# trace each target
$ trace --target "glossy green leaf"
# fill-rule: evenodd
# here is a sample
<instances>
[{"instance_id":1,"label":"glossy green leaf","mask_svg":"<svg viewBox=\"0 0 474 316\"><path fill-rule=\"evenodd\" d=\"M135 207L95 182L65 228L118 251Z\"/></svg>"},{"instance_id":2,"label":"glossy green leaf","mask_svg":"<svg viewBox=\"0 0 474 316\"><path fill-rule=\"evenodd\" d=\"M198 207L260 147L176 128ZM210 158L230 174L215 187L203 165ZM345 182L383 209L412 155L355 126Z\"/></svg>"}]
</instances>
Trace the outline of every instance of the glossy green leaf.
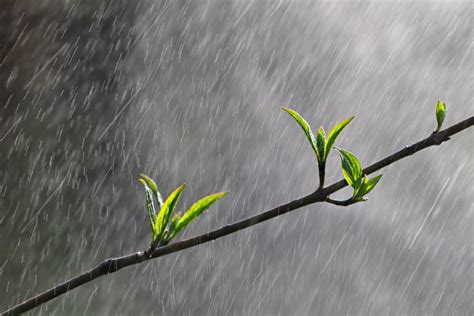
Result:
<instances>
[{"instance_id":1,"label":"glossy green leaf","mask_svg":"<svg viewBox=\"0 0 474 316\"><path fill-rule=\"evenodd\" d=\"M151 179L151 178L144 174L140 174L141 178L145 181L148 186L153 192L158 202L159 207L161 208L163 204L163 199L160 193L154 180Z\"/></svg>"},{"instance_id":2,"label":"glossy green leaf","mask_svg":"<svg viewBox=\"0 0 474 316\"><path fill-rule=\"evenodd\" d=\"M354 198L358 200L362 200L364 196L368 194L371 190L372 191L379 181L382 176L383 175L379 175L369 180L369 179L366 174L363 179L364 179L358 191L354 193Z\"/></svg>"},{"instance_id":3,"label":"glossy green leaf","mask_svg":"<svg viewBox=\"0 0 474 316\"><path fill-rule=\"evenodd\" d=\"M184 183L169 195L162 206L158 215L156 219L154 227L157 233L157 238L160 239L162 238L166 227L173 211L186 184Z\"/></svg>"},{"instance_id":4,"label":"glossy green leaf","mask_svg":"<svg viewBox=\"0 0 474 316\"><path fill-rule=\"evenodd\" d=\"M360 180L362 176L361 166L359 160L351 152L336 148L340 156L341 160L342 170L344 177L348 183L348 184L357 189L360 184Z\"/></svg>"},{"instance_id":5,"label":"glossy green leaf","mask_svg":"<svg viewBox=\"0 0 474 316\"><path fill-rule=\"evenodd\" d=\"M446 106L444 102L438 101L436 108L436 112L437 126L436 132L438 132L441 128L445 118L446 114Z\"/></svg>"},{"instance_id":6,"label":"glossy green leaf","mask_svg":"<svg viewBox=\"0 0 474 316\"><path fill-rule=\"evenodd\" d=\"M317 156L319 164L320 163L323 163L325 160L325 149L326 143L325 132L322 126L317 130L316 139Z\"/></svg>"},{"instance_id":7,"label":"glossy green leaf","mask_svg":"<svg viewBox=\"0 0 474 316\"><path fill-rule=\"evenodd\" d=\"M219 192L205 197L194 203L189 209L179 220L177 224L173 235L175 235L187 226L191 222L195 219L210 207L214 203L221 198L225 196L229 192Z\"/></svg>"},{"instance_id":8,"label":"glossy green leaf","mask_svg":"<svg viewBox=\"0 0 474 316\"><path fill-rule=\"evenodd\" d=\"M318 153L316 145L316 140L309 124L302 118L300 114L293 110L288 108L283 107L282 109L295 119L298 123L305 133L307 138L311 145L315 154L318 158Z\"/></svg>"},{"instance_id":9,"label":"glossy green leaf","mask_svg":"<svg viewBox=\"0 0 474 316\"><path fill-rule=\"evenodd\" d=\"M355 117L356 116L353 116L335 125L331 130L328 135L326 142L325 155L324 160L326 160L328 155L330 151L334 145L337 138L343 130Z\"/></svg>"},{"instance_id":10,"label":"glossy green leaf","mask_svg":"<svg viewBox=\"0 0 474 316\"><path fill-rule=\"evenodd\" d=\"M146 182L142 179L139 179L139 182L144 186L145 192L145 208L147 212L148 213L152 231L152 239L155 239L156 235L156 231L154 225L154 223L156 219L156 211L154 206L153 199L152 191L148 186Z\"/></svg>"}]
</instances>

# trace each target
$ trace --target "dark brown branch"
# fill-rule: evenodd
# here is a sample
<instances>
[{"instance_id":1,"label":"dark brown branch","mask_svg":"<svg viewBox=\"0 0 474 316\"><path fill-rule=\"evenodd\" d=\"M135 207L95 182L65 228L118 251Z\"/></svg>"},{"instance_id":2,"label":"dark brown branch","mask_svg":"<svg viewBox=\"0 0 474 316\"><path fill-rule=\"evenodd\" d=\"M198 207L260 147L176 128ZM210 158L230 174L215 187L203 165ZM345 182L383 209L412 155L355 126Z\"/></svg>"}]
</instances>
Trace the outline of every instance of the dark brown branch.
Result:
<instances>
[{"instance_id":1,"label":"dark brown branch","mask_svg":"<svg viewBox=\"0 0 474 316\"><path fill-rule=\"evenodd\" d=\"M348 199L344 200L334 200L329 197L328 196L325 200L325 202L339 206L348 206L357 203L362 201L360 200L356 200L353 198L352 197Z\"/></svg>"},{"instance_id":2,"label":"dark brown branch","mask_svg":"<svg viewBox=\"0 0 474 316\"><path fill-rule=\"evenodd\" d=\"M320 164L318 162L319 179L319 189L322 189L324 187L325 177L325 167L326 163L325 161Z\"/></svg>"},{"instance_id":3,"label":"dark brown branch","mask_svg":"<svg viewBox=\"0 0 474 316\"><path fill-rule=\"evenodd\" d=\"M32 309L69 291L93 280L101 276L113 273L123 268L155 258L163 256L202 244L225 236L247 228L257 224L313 203L325 201L331 194L348 185L344 179L325 188L317 190L309 195L240 221L201 235L157 248L150 253L140 252L125 256L106 260L94 268L19 304L3 312L2 315L17 315ZM440 144L450 139L449 137L474 125L474 116L437 133L432 134L426 138L391 155L371 165L362 171L366 174L370 174L397 161L402 159L428 147Z\"/></svg>"}]
</instances>

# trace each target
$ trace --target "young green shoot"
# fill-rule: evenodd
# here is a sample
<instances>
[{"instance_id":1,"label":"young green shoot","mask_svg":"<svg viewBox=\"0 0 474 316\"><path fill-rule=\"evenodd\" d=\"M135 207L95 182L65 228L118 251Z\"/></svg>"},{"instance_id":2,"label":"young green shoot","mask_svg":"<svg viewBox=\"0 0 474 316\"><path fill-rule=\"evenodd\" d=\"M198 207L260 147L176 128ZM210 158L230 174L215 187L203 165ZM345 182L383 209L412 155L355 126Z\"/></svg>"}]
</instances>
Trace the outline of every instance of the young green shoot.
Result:
<instances>
[{"instance_id":1,"label":"young green shoot","mask_svg":"<svg viewBox=\"0 0 474 316\"><path fill-rule=\"evenodd\" d=\"M353 116L337 124L332 128L327 137L326 137L324 129L322 126L318 129L315 138L310 126L304 118L297 112L288 108L282 108L282 110L286 112L296 120L305 133L312 147L317 159L320 183L318 188L323 189L325 178L325 168L327 159L330 151L335 143L336 140L343 130L354 118Z\"/></svg>"},{"instance_id":2,"label":"young green shoot","mask_svg":"<svg viewBox=\"0 0 474 316\"><path fill-rule=\"evenodd\" d=\"M439 131L441 128L445 118L446 114L446 106L444 102L438 101L436 108L437 130L436 128L435 132L439 132Z\"/></svg>"},{"instance_id":3,"label":"young green shoot","mask_svg":"<svg viewBox=\"0 0 474 316\"><path fill-rule=\"evenodd\" d=\"M201 215L214 203L229 192L221 192L212 194L201 199L192 205L188 211L182 216L180 212L173 213L186 184L183 184L175 190L163 201L161 194L159 193L155 182L148 176L141 174L139 181L144 187L145 191L145 207L148 214L151 226L152 238L150 248L152 250L159 246L167 245L172 239L195 219ZM156 199L160 208L158 214L155 210L153 197Z\"/></svg>"},{"instance_id":4,"label":"young green shoot","mask_svg":"<svg viewBox=\"0 0 474 316\"><path fill-rule=\"evenodd\" d=\"M354 154L348 151L334 147L338 152L341 159L341 167L343 175L347 183L354 189L353 194L351 200L355 202L364 201L366 200L365 196L374 188L380 179L381 175L373 177L372 179L368 179L367 175L363 175L360 162Z\"/></svg>"}]
</instances>

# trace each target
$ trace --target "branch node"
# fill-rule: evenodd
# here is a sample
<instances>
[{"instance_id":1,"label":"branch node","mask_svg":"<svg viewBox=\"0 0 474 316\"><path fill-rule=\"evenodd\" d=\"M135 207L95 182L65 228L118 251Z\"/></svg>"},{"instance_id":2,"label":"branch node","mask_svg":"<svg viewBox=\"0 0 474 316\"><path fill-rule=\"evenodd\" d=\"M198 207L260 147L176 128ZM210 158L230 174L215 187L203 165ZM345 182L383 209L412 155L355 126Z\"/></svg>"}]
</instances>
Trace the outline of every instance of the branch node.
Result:
<instances>
[{"instance_id":1,"label":"branch node","mask_svg":"<svg viewBox=\"0 0 474 316\"><path fill-rule=\"evenodd\" d=\"M152 255L153 251L157 248L154 246L152 246L150 247L143 252L145 253L143 253L146 258L149 259L153 256Z\"/></svg>"},{"instance_id":2,"label":"branch node","mask_svg":"<svg viewBox=\"0 0 474 316\"><path fill-rule=\"evenodd\" d=\"M451 139L449 136L445 135L444 135L439 131L434 131L431 135L430 137L433 139L433 143L436 145L441 145L442 143Z\"/></svg>"},{"instance_id":3,"label":"branch node","mask_svg":"<svg viewBox=\"0 0 474 316\"><path fill-rule=\"evenodd\" d=\"M416 151L414 147L413 146L412 144L411 146L407 146L404 148L408 151L409 155L414 155L412 154L416 153Z\"/></svg>"}]
</instances>

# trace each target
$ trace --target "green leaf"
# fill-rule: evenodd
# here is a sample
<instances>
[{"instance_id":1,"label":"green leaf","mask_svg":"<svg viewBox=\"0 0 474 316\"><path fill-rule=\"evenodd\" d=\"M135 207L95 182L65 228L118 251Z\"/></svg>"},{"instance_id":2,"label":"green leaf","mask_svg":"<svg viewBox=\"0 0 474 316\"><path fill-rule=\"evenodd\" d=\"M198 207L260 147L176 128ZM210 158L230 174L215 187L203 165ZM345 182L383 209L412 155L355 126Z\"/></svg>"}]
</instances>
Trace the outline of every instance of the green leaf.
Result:
<instances>
[{"instance_id":1,"label":"green leaf","mask_svg":"<svg viewBox=\"0 0 474 316\"><path fill-rule=\"evenodd\" d=\"M354 184L352 186L354 190L353 193L353 197L357 195L361 188L363 184L364 179L365 178L361 177L360 178L356 180Z\"/></svg>"},{"instance_id":2,"label":"green leaf","mask_svg":"<svg viewBox=\"0 0 474 316\"><path fill-rule=\"evenodd\" d=\"M326 143L325 154L324 160L326 160L330 151L334 145L337 138L345 127L356 117L354 116L351 117L335 125L331 130L328 135Z\"/></svg>"},{"instance_id":3,"label":"green leaf","mask_svg":"<svg viewBox=\"0 0 474 316\"><path fill-rule=\"evenodd\" d=\"M173 216L173 217L169 226L169 231L166 237L165 236L165 241L166 245L168 243L175 237L176 233L176 228L178 223L181 218L182 215L180 211Z\"/></svg>"},{"instance_id":4,"label":"green leaf","mask_svg":"<svg viewBox=\"0 0 474 316\"><path fill-rule=\"evenodd\" d=\"M141 173L140 175L143 180L145 181L148 186L153 192L155 195L158 202L159 207L161 208L163 204L163 199L160 193L154 180L153 180L149 177L146 175Z\"/></svg>"},{"instance_id":5,"label":"green leaf","mask_svg":"<svg viewBox=\"0 0 474 316\"><path fill-rule=\"evenodd\" d=\"M325 162L325 147L326 143L325 132L322 126L317 130L316 139L317 157L320 164Z\"/></svg>"},{"instance_id":6,"label":"green leaf","mask_svg":"<svg viewBox=\"0 0 474 316\"><path fill-rule=\"evenodd\" d=\"M436 132L438 132L441 128L445 118L446 114L446 106L444 102L438 101L436 108L436 112L437 126Z\"/></svg>"},{"instance_id":7,"label":"green leaf","mask_svg":"<svg viewBox=\"0 0 474 316\"><path fill-rule=\"evenodd\" d=\"M157 233L157 238L160 239L162 238L170 217L173 211L186 184L184 183L169 195L162 206L158 215L155 222L154 226Z\"/></svg>"},{"instance_id":8,"label":"green leaf","mask_svg":"<svg viewBox=\"0 0 474 316\"><path fill-rule=\"evenodd\" d=\"M360 181L362 174L360 163L358 159L351 152L336 148L341 158L342 170L344 177L349 185L351 185L354 189L358 189L360 185Z\"/></svg>"},{"instance_id":9,"label":"green leaf","mask_svg":"<svg viewBox=\"0 0 474 316\"><path fill-rule=\"evenodd\" d=\"M305 133L307 138L311 145L315 154L318 158L318 153L316 145L316 141L313 133L309 124L302 118L300 114L293 110L288 108L283 107L282 109L295 119L298 123Z\"/></svg>"},{"instance_id":10,"label":"green leaf","mask_svg":"<svg viewBox=\"0 0 474 316\"><path fill-rule=\"evenodd\" d=\"M151 190L143 179L139 179L139 182L144 186L145 192L145 209L148 213L152 231L152 239L155 239L156 235L156 231L155 228L154 223L156 219L156 212L153 201L152 190Z\"/></svg>"},{"instance_id":11,"label":"green leaf","mask_svg":"<svg viewBox=\"0 0 474 316\"><path fill-rule=\"evenodd\" d=\"M225 196L229 192L219 192L205 197L194 203L185 214L181 217L176 225L173 237L183 229L191 222L195 219L210 207L214 203L221 198Z\"/></svg>"},{"instance_id":12,"label":"green leaf","mask_svg":"<svg viewBox=\"0 0 474 316\"><path fill-rule=\"evenodd\" d=\"M362 200L364 196L368 194L371 190L372 191L379 181L382 176L383 175L379 175L369 180L369 179L366 174L365 176L364 174L364 179L362 183L362 184L357 192L355 192L354 197L357 200Z\"/></svg>"},{"instance_id":13,"label":"green leaf","mask_svg":"<svg viewBox=\"0 0 474 316\"><path fill-rule=\"evenodd\" d=\"M177 212L173 217L170 224L170 232L173 233L176 229L176 227L178 223L181 218L181 212Z\"/></svg>"}]
</instances>

